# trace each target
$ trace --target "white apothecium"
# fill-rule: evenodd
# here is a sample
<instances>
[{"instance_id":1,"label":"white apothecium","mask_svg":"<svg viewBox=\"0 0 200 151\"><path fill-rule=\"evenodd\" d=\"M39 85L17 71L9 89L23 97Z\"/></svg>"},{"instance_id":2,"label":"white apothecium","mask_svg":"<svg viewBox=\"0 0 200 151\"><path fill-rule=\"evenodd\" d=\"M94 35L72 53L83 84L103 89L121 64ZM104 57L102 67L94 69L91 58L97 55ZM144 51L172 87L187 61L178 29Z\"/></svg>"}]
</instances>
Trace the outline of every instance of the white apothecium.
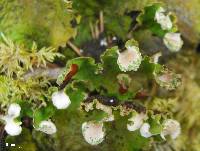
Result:
<instances>
[{"instance_id":1,"label":"white apothecium","mask_svg":"<svg viewBox=\"0 0 200 151\"><path fill-rule=\"evenodd\" d=\"M118 56L117 63L119 66L120 70L124 72L129 71L137 71L141 63L142 59L142 57L138 47L136 46L128 46L126 50L122 52L119 52L118 50Z\"/></svg>"},{"instance_id":2,"label":"white apothecium","mask_svg":"<svg viewBox=\"0 0 200 151\"><path fill-rule=\"evenodd\" d=\"M20 108L19 104L14 103L10 105L8 109L8 114L4 116L0 116L0 119L4 120L6 124L5 125L5 130L9 135L14 136L19 135L21 133L22 129L20 125L21 125L21 122L19 122L15 121L15 117L16 118L20 115L21 107Z\"/></svg>"},{"instance_id":3,"label":"white apothecium","mask_svg":"<svg viewBox=\"0 0 200 151\"><path fill-rule=\"evenodd\" d=\"M71 103L69 96L63 91L65 90L61 90L61 91L54 92L52 95L52 101L54 106L58 109L66 109Z\"/></svg>"},{"instance_id":4,"label":"white apothecium","mask_svg":"<svg viewBox=\"0 0 200 151\"><path fill-rule=\"evenodd\" d=\"M146 138L153 136L152 135L152 133L150 131L150 127L149 123L145 123L141 126L140 130L141 136L145 137Z\"/></svg>"},{"instance_id":5,"label":"white apothecium","mask_svg":"<svg viewBox=\"0 0 200 151\"><path fill-rule=\"evenodd\" d=\"M15 118L19 116L20 115L21 107L20 108L19 104L14 103L10 105L8 109L8 115Z\"/></svg>"},{"instance_id":6,"label":"white apothecium","mask_svg":"<svg viewBox=\"0 0 200 151\"><path fill-rule=\"evenodd\" d=\"M165 30L170 30L171 29L173 25L171 19L170 20L170 15L168 14L169 15L165 15L165 11L166 12L163 7L161 7L156 11L155 16L154 18L158 24L160 24L162 29Z\"/></svg>"},{"instance_id":7,"label":"white apothecium","mask_svg":"<svg viewBox=\"0 0 200 151\"><path fill-rule=\"evenodd\" d=\"M164 36L164 37L163 41L165 45L170 51L175 52L179 51L182 47L183 43L183 40L181 38L181 34L179 33L166 33Z\"/></svg>"},{"instance_id":8,"label":"white apothecium","mask_svg":"<svg viewBox=\"0 0 200 151\"><path fill-rule=\"evenodd\" d=\"M40 122L39 127L39 128L36 129L50 135L56 133L57 130L55 124L49 120L48 121L44 121Z\"/></svg>"},{"instance_id":9,"label":"white apothecium","mask_svg":"<svg viewBox=\"0 0 200 151\"><path fill-rule=\"evenodd\" d=\"M19 135L21 133L22 129L21 125L20 127L21 123L22 122L17 122L11 121L7 123L6 122L5 129L5 130L9 135L14 136Z\"/></svg>"},{"instance_id":10,"label":"white apothecium","mask_svg":"<svg viewBox=\"0 0 200 151\"><path fill-rule=\"evenodd\" d=\"M172 139L173 139L177 138L180 134L181 132L181 128L179 122L175 121L177 120L170 119L168 119L164 122L163 129L161 132L161 134L160 134L163 139L165 139L166 134L167 135L170 135Z\"/></svg>"},{"instance_id":11,"label":"white apothecium","mask_svg":"<svg viewBox=\"0 0 200 151\"><path fill-rule=\"evenodd\" d=\"M86 142L92 145L97 145L101 143L104 139L105 133L103 125L103 122L90 121L88 122L84 122L82 125L82 133L84 138Z\"/></svg>"},{"instance_id":12,"label":"white apothecium","mask_svg":"<svg viewBox=\"0 0 200 151\"><path fill-rule=\"evenodd\" d=\"M139 113L141 114L136 113L136 115L135 115L129 119L127 120L131 122L127 124L127 129L130 131L134 131L138 129L142 126L143 122L146 117L147 116L143 113Z\"/></svg>"},{"instance_id":13,"label":"white apothecium","mask_svg":"<svg viewBox=\"0 0 200 151\"><path fill-rule=\"evenodd\" d=\"M102 39L101 38L100 45L101 46L105 46L106 47L108 45L107 40L106 38Z\"/></svg>"}]
</instances>

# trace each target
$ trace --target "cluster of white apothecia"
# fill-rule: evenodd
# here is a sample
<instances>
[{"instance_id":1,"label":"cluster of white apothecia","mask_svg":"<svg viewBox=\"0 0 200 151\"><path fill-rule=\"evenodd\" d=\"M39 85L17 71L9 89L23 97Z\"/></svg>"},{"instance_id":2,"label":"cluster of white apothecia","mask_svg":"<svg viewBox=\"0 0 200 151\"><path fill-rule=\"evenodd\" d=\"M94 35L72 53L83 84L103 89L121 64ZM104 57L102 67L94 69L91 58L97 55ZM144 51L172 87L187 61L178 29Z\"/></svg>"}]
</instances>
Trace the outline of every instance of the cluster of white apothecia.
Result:
<instances>
[{"instance_id":1,"label":"cluster of white apothecia","mask_svg":"<svg viewBox=\"0 0 200 151\"><path fill-rule=\"evenodd\" d=\"M134 131L138 129L140 129L141 136L146 137L146 138L152 136L152 135L149 130L150 126L148 123L144 123L144 119L147 118L145 114L143 113L138 114L137 112L137 114L133 116L129 119L128 120L130 123L127 124L127 129L130 131Z\"/></svg>"},{"instance_id":2,"label":"cluster of white apothecia","mask_svg":"<svg viewBox=\"0 0 200 151\"><path fill-rule=\"evenodd\" d=\"M14 136L18 135L21 133L22 129L21 125L22 123L21 121L17 121L17 117L21 116L20 115L21 108L19 104L13 103L8 108L8 110L7 115L3 116L0 116L0 119L4 121L5 123L5 130L9 135ZM54 92L52 95L52 101L54 106L58 109L65 109L69 106L71 102L69 98L63 90L62 91ZM57 130L55 124L49 119L50 120L45 120L40 122L38 127L35 128L36 130L41 131L47 134L52 134L56 133Z\"/></svg>"},{"instance_id":3,"label":"cluster of white apothecia","mask_svg":"<svg viewBox=\"0 0 200 151\"><path fill-rule=\"evenodd\" d=\"M82 131L84 138L86 141L88 143L92 145L97 145L103 142L106 133L105 129L103 125L103 121L98 121L100 122L94 121L90 121L88 122L84 122L82 125ZM135 115L136 116L130 118L129 121L130 123L127 124L127 129L130 131L135 131L139 129L141 136L148 138L154 135L150 131L150 124L146 122L144 122L146 117L147 116L143 113L142 113ZM171 119L168 119L163 123L163 127L160 135L165 141L165 136L168 135L173 139L176 139L179 135L181 131L180 124L175 120Z\"/></svg>"},{"instance_id":4,"label":"cluster of white apothecia","mask_svg":"<svg viewBox=\"0 0 200 151\"><path fill-rule=\"evenodd\" d=\"M106 134L106 132L104 126L104 122L114 121L114 116L112 113L112 108L108 106L104 105L97 101L95 102L89 103L85 106L87 111L95 109L94 108L94 104L96 104L95 108L103 111L107 113L109 115L105 118L104 118L100 121L92 121L84 122L82 125L82 133L85 140L87 142L92 145L97 145L103 141ZM2 117L0 118L6 122L5 127L6 132L11 136L15 136L20 134L22 130L21 123L16 121L16 118L20 116L21 107L17 104L14 103L9 106L8 110L8 114L4 116L0 116ZM150 124L144 121L148 118L147 117L145 113L136 113L128 120L127 129L130 131L134 131L139 129L140 131L141 136L148 138L149 137L153 136L153 135L150 131ZM163 124L163 128L160 134L164 140L166 135L170 135L174 140L180 133L180 124L176 121L171 119L167 119ZM63 90L59 92L55 92L52 96L52 100L54 105L60 110L63 105L62 109L67 108L71 102L68 97ZM41 121L37 129L35 130L41 131L47 134L52 134L56 133L57 130L55 124L49 120L43 120L45 121ZM60 105L57 101L59 101L62 100Z\"/></svg>"},{"instance_id":5,"label":"cluster of white apothecia","mask_svg":"<svg viewBox=\"0 0 200 151\"><path fill-rule=\"evenodd\" d=\"M54 106L58 109L64 109L68 108L71 103L69 96L63 91L65 90L59 90L61 91L57 91L52 94L52 102ZM57 130L55 124L50 120L47 120L40 122L39 127L35 129L38 130L50 135L56 133Z\"/></svg>"},{"instance_id":6,"label":"cluster of white apothecia","mask_svg":"<svg viewBox=\"0 0 200 151\"><path fill-rule=\"evenodd\" d=\"M131 46L127 46L125 51L121 52L118 51L118 56L117 63L119 66L120 70L124 72L129 71L137 71L141 63L142 59L142 57L138 47L133 45Z\"/></svg>"},{"instance_id":7,"label":"cluster of white apothecia","mask_svg":"<svg viewBox=\"0 0 200 151\"><path fill-rule=\"evenodd\" d=\"M5 121L5 130L9 135L14 136L19 135L21 133L22 129L21 124L23 124L15 119L20 116L21 107L17 104L14 103L10 105L8 109L7 115L3 116L0 117L0 119Z\"/></svg>"},{"instance_id":8,"label":"cluster of white apothecia","mask_svg":"<svg viewBox=\"0 0 200 151\"><path fill-rule=\"evenodd\" d=\"M127 49L121 52L119 50L117 51L118 55L117 62L118 65L120 70L124 72L131 71L137 71L139 68L142 61L142 56L141 54L138 46L130 45L125 47ZM164 43L171 51L175 52L180 50L183 44L183 42L180 36L180 33L166 33L164 37ZM154 60L156 64L157 63L159 56Z\"/></svg>"},{"instance_id":9,"label":"cluster of white apothecia","mask_svg":"<svg viewBox=\"0 0 200 151\"><path fill-rule=\"evenodd\" d=\"M146 138L153 136L153 135L150 131L150 124L147 122L143 122L146 120L147 116L143 113L138 113L134 115L128 120L131 122L127 124L127 129L130 131L134 131L140 129L140 135ZM164 140L165 138L165 136L168 135L173 139L177 138L181 131L180 124L176 120L170 119L168 119L163 123L163 127L161 132L160 135Z\"/></svg>"},{"instance_id":10,"label":"cluster of white apothecia","mask_svg":"<svg viewBox=\"0 0 200 151\"><path fill-rule=\"evenodd\" d=\"M106 131L104 127L104 122L112 121L115 119L113 114L112 113L112 108L117 109L117 107L113 107L107 106L102 104L97 101L95 101L88 103L84 103L84 108L87 112L95 109L95 103L96 105L96 109L99 105L98 109L102 110L109 114L110 115L112 115L112 120L105 120L105 118L100 121L92 121L84 122L82 125L82 131L84 138L86 142L92 145L97 145L104 141L104 138L106 134ZM142 137L148 138L154 135L159 135L157 134L152 134L150 130L151 126L150 125L147 121L148 117L147 117L146 113L140 112L142 113L138 113L134 111L135 112L129 112L127 113L133 113L131 118L128 119L127 128L130 131L134 131L139 130ZM168 119L164 121L162 125L162 129L160 133L161 139L162 137L165 141L165 136L168 135L173 139L177 138L181 131L180 125L176 120L170 119ZM121 114L121 111L120 114L122 116L128 115L126 114Z\"/></svg>"},{"instance_id":11,"label":"cluster of white apothecia","mask_svg":"<svg viewBox=\"0 0 200 151\"><path fill-rule=\"evenodd\" d=\"M182 48L183 42L182 38L181 40L181 35L182 34L178 33L169 32L164 35L163 41L165 45L170 51L175 52L179 51ZM162 29L165 30L171 30L173 28L173 24L170 17L170 14L165 15L166 11L163 7L159 7L155 14L155 17L154 18L157 23L160 24Z\"/></svg>"}]
</instances>

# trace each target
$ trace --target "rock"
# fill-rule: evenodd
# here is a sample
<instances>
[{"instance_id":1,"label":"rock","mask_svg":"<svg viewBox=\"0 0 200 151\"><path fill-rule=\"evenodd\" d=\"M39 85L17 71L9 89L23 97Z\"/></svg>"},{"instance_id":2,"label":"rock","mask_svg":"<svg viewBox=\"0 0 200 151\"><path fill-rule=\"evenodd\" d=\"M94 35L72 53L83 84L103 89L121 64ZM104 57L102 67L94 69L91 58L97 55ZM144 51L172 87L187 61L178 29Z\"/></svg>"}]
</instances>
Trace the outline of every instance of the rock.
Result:
<instances>
[{"instance_id":1,"label":"rock","mask_svg":"<svg viewBox=\"0 0 200 151\"><path fill-rule=\"evenodd\" d=\"M191 43L194 44L198 43L200 38L199 33L200 35L200 14L199 7L200 9L200 4L198 0L160 0L164 2L165 2L168 9L176 14L178 18L178 26L184 38Z\"/></svg>"}]
</instances>

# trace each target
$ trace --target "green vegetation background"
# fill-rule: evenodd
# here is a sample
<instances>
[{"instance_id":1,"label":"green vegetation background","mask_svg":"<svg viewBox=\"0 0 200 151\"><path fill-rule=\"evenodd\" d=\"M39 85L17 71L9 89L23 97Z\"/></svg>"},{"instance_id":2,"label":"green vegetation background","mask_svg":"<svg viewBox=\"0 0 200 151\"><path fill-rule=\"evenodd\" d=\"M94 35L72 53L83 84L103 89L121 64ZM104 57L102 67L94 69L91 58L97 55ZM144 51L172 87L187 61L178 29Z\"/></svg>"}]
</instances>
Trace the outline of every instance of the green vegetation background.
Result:
<instances>
[{"instance_id":1,"label":"green vegetation background","mask_svg":"<svg viewBox=\"0 0 200 151\"><path fill-rule=\"evenodd\" d=\"M159 102L165 101L170 96L174 96L175 100L173 104L173 112L177 120L181 123L182 129L182 134L177 140L168 144L156 144L152 147L147 145L148 140L138 136L137 134L129 136L125 127L121 127L122 131L117 131L113 130L105 142L97 146L93 147L86 143L82 136L80 127L84 117L74 110L59 111L54 118L58 131L55 136L48 136L40 132L34 131L32 136L28 129L24 129L22 135L15 137L9 137L7 141L10 143L15 143L17 147L11 147L10 150L14 151L18 150L29 151L77 151L81 150L86 151L125 151L131 150L135 151L144 150L155 150L155 148L159 151L170 151L170 145L178 151L200 151L200 121L199 123L200 115L199 109L200 107L200 84L199 67L200 65L199 56L196 52L196 48L199 42L200 28L200 0L163 0L169 10L174 11L178 18L178 26L184 38L185 42L184 48L180 53L174 54L166 54L164 61L165 64L182 75L183 79L183 84L177 91L171 94L161 94ZM155 0L122 0L118 1L114 0L73 0L73 9L62 0L31 0L0 0L0 31L17 43L24 44L27 49L31 48L33 40L37 43L39 48L52 46L57 48L65 45L70 38L74 38L74 43L80 47L92 39L88 22L95 23L100 11L104 11L105 35L114 35L125 41L127 38L132 20L131 17L126 15L127 12L140 10L149 4L157 1ZM147 54L149 50L165 50L157 38L151 35L148 31L142 29L135 33L131 33L139 42L141 47ZM67 60L77 56L70 48L63 48L59 51L63 52ZM71 23L74 19L79 25L74 28Z\"/></svg>"}]
</instances>

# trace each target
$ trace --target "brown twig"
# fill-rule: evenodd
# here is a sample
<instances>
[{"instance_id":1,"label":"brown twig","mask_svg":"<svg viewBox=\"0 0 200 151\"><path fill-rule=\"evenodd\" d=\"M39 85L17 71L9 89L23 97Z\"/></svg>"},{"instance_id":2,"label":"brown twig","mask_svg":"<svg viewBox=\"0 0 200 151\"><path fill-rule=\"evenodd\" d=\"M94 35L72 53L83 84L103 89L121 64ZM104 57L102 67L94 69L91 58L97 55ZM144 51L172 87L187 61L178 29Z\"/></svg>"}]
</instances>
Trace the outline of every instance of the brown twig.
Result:
<instances>
[{"instance_id":1,"label":"brown twig","mask_svg":"<svg viewBox=\"0 0 200 151\"><path fill-rule=\"evenodd\" d=\"M92 36L93 39L98 39L100 34L104 32L104 24L103 11L100 11L99 16L99 21L98 19L93 27L93 24L90 22L89 24Z\"/></svg>"},{"instance_id":2,"label":"brown twig","mask_svg":"<svg viewBox=\"0 0 200 151\"><path fill-rule=\"evenodd\" d=\"M100 34L100 33L98 25L98 20L95 25L95 38L98 39Z\"/></svg>"},{"instance_id":3,"label":"brown twig","mask_svg":"<svg viewBox=\"0 0 200 151\"><path fill-rule=\"evenodd\" d=\"M79 48L72 43L71 41L67 41L67 44L80 56L82 56L82 54Z\"/></svg>"},{"instance_id":4,"label":"brown twig","mask_svg":"<svg viewBox=\"0 0 200 151\"><path fill-rule=\"evenodd\" d=\"M140 26L141 25L137 24L128 32L127 37L128 38L132 38L132 33L140 27Z\"/></svg>"},{"instance_id":5,"label":"brown twig","mask_svg":"<svg viewBox=\"0 0 200 151\"><path fill-rule=\"evenodd\" d=\"M94 28L92 23L90 22L89 24L92 36L93 39L95 39L95 33Z\"/></svg>"},{"instance_id":6,"label":"brown twig","mask_svg":"<svg viewBox=\"0 0 200 151\"><path fill-rule=\"evenodd\" d=\"M103 33L104 31L104 22L103 11L100 11L99 19L100 21L100 33Z\"/></svg>"},{"instance_id":7,"label":"brown twig","mask_svg":"<svg viewBox=\"0 0 200 151\"><path fill-rule=\"evenodd\" d=\"M155 95L157 91L157 85L155 81L153 81L153 84L152 89L150 93L150 96L155 96Z\"/></svg>"}]
</instances>

